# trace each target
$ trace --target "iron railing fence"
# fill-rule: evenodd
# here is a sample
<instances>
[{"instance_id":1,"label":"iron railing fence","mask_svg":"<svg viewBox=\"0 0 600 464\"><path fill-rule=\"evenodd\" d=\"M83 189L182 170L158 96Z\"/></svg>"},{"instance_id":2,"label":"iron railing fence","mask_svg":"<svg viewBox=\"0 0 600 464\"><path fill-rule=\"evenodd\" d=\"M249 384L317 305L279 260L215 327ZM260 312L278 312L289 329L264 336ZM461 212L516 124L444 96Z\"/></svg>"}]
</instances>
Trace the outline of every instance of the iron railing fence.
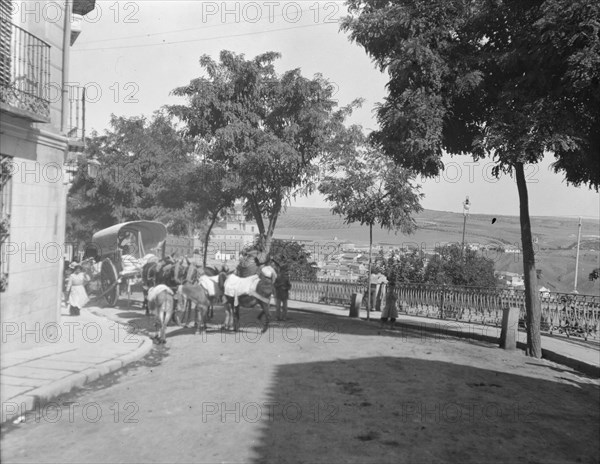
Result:
<instances>
[{"instance_id":1,"label":"iron railing fence","mask_svg":"<svg viewBox=\"0 0 600 464\"><path fill-rule=\"evenodd\" d=\"M300 301L315 303L338 305L345 305L350 304L352 294L357 293L362 294L365 289L364 285L352 283L331 281L292 281L292 287L290 291L290 299Z\"/></svg>"},{"instance_id":2,"label":"iron railing fence","mask_svg":"<svg viewBox=\"0 0 600 464\"><path fill-rule=\"evenodd\" d=\"M396 288L399 311L404 314L463 322L475 323L497 327L501 326L503 310L508 307L518 307L520 311L520 327L525 328L525 291L505 288L457 287L426 284L402 284ZM547 333L563 333L569 336L578 336L588 339L600 340L600 296L552 292L540 293L541 311L541 331ZM307 282L293 281L289 299L316 303L346 305L350 304L353 293L366 294L366 285L334 282Z\"/></svg>"},{"instance_id":3,"label":"iron railing fence","mask_svg":"<svg viewBox=\"0 0 600 464\"><path fill-rule=\"evenodd\" d=\"M50 79L50 45L27 31L12 23L8 18L0 17L0 102L32 115L34 120L42 122L50 122L50 102L48 98Z\"/></svg>"}]
</instances>

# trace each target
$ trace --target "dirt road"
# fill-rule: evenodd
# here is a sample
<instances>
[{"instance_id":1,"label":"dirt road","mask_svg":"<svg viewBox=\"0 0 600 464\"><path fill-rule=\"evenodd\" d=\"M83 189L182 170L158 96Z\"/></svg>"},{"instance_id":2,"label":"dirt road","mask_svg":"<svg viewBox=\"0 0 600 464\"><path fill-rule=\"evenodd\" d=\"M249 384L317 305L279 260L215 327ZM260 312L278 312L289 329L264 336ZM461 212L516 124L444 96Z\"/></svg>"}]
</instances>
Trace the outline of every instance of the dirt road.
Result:
<instances>
[{"instance_id":1,"label":"dirt road","mask_svg":"<svg viewBox=\"0 0 600 464\"><path fill-rule=\"evenodd\" d=\"M195 335L192 330L170 326L166 346L156 346L146 359L57 400L54 406L30 414L25 422L8 428L2 432L2 462L188 462L205 463L228 462L350 463L487 462L582 462L597 463L600 458L598 433L600 402L599 383L558 365L507 352L487 344L398 329L380 331L374 322L291 311L289 321L275 323L267 333L260 335L256 310L243 310L242 333L220 333L214 325L205 335ZM139 309L100 309L114 318L131 321L140 330L151 326ZM222 321L222 310L216 309L215 322Z\"/></svg>"}]
</instances>

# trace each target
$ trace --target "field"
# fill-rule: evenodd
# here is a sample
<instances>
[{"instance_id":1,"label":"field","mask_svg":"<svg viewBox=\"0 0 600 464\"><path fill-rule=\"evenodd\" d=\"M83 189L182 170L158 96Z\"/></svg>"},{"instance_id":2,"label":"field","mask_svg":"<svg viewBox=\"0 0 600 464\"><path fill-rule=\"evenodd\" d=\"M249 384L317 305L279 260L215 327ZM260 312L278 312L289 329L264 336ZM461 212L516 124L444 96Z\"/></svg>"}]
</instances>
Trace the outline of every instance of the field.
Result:
<instances>
[{"instance_id":1,"label":"field","mask_svg":"<svg viewBox=\"0 0 600 464\"><path fill-rule=\"evenodd\" d=\"M578 219L559 217L531 217L536 253L536 267L543 272L539 284L554 291L569 292L573 290L575 270ZM340 217L332 215L327 208L302 208L290 207L278 220L275 237L284 239L311 240L319 244L310 250L317 255L330 252L344 242L351 242L358 246L368 245L369 228L358 224L346 225ZM373 244L399 246L406 245L431 250L438 244L453 242L460 243L462 239L463 214L426 210L414 217L418 227L415 234L408 236L373 228ZM493 243L520 248L520 225L518 216L494 216L477 214L467 218L465 241L469 243L489 244ZM598 220L585 219L582 224L577 291L582 294L600 295L600 281L590 282L587 275L596 267L600 267L600 224ZM497 271L523 272L521 255L508 253L498 254L490 251L487 256L495 260Z\"/></svg>"}]
</instances>

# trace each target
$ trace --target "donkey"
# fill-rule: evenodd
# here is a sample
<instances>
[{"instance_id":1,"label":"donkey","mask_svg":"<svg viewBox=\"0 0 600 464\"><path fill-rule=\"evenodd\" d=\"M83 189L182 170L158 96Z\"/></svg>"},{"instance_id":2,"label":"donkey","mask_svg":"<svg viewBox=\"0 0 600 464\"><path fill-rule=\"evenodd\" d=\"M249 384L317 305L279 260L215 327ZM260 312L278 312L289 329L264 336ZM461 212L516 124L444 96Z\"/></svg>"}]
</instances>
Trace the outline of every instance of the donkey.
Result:
<instances>
[{"instance_id":1,"label":"donkey","mask_svg":"<svg viewBox=\"0 0 600 464\"><path fill-rule=\"evenodd\" d=\"M225 323L224 321L223 330L233 330L237 332L239 329L239 312L240 306L251 308L257 305L261 306L261 312L257 318L261 319L265 317L262 333L267 332L270 321L270 298L274 291L274 285L277 275L273 267L269 266L264 266L260 271L258 275L247 277L240 277L233 274L228 276L224 285L224 293L227 301Z\"/></svg>"},{"instance_id":2,"label":"donkey","mask_svg":"<svg viewBox=\"0 0 600 464\"><path fill-rule=\"evenodd\" d=\"M168 256L158 261L150 261L143 265L142 272L143 303L143 307L146 310L145 315L149 316L148 293L150 288L157 286L155 285L164 284L170 287L172 283L169 275L172 273L175 262L172 256Z\"/></svg>"},{"instance_id":3,"label":"donkey","mask_svg":"<svg viewBox=\"0 0 600 464\"><path fill-rule=\"evenodd\" d=\"M174 301L173 292L168 286L161 284L150 289L148 293L148 305L153 313L154 313L160 321L156 323L157 333L153 338L157 344L166 343L166 329L174 310ZM159 333L158 326L160 326L160 335Z\"/></svg>"},{"instance_id":4,"label":"donkey","mask_svg":"<svg viewBox=\"0 0 600 464\"><path fill-rule=\"evenodd\" d=\"M202 330L206 330L206 323L209 318L207 314L214 305L216 298L222 298L224 285L227 275L225 272L220 272L217 277L218 293L211 295L209 289L201 282L195 284L188 282L184 283L179 289L180 294L186 305L186 311L191 310L191 304L193 303L195 307L195 315L194 319L198 334ZM200 315L200 320L197 319Z\"/></svg>"},{"instance_id":5,"label":"donkey","mask_svg":"<svg viewBox=\"0 0 600 464\"><path fill-rule=\"evenodd\" d=\"M208 309L205 315L209 320L213 318L214 312L214 304L222 300L223 294L223 283L221 274L227 275L229 272L227 266L224 265L220 270L214 267L199 267L188 261L188 266L185 272L185 277L182 284L186 283L196 285L200 285L205 288L208 301ZM183 295L184 305L185 310L183 319L188 321L191 311L191 304L186 301L185 295Z\"/></svg>"}]
</instances>

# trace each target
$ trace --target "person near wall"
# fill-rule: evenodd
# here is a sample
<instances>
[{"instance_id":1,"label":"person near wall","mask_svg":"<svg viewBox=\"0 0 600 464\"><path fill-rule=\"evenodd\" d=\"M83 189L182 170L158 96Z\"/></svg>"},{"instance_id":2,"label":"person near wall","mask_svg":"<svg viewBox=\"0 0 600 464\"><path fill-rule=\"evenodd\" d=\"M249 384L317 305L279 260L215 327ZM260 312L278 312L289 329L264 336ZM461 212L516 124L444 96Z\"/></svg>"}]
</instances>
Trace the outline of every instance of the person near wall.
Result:
<instances>
[{"instance_id":1,"label":"person near wall","mask_svg":"<svg viewBox=\"0 0 600 464\"><path fill-rule=\"evenodd\" d=\"M69 307L69 313L73 316L78 316L82 307L86 305L89 300L87 293L85 289L85 284L89 282L90 280L89 276L83 272L83 267L79 264L74 264L73 268L73 272L68 278L66 292L66 303Z\"/></svg>"},{"instance_id":2,"label":"person near wall","mask_svg":"<svg viewBox=\"0 0 600 464\"><path fill-rule=\"evenodd\" d=\"M382 297L385 301L385 289L388 281L385 275L379 272L371 274L370 280L371 290L371 311L381 311Z\"/></svg>"},{"instance_id":3,"label":"person near wall","mask_svg":"<svg viewBox=\"0 0 600 464\"><path fill-rule=\"evenodd\" d=\"M393 279L388 285L385 301L384 307L382 311L381 318L381 327L382 329L389 318L390 321L390 328L394 329L395 322L398 317L398 313L397 302L398 297L395 286L395 282Z\"/></svg>"},{"instance_id":4,"label":"person near wall","mask_svg":"<svg viewBox=\"0 0 600 464\"><path fill-rule=\"evenodd\" d=\"M285 321L287 319L287 315L289 292L291 288L291 284L287 265L281 266L275 282L275 296L276 316L277 320L281 320Z\"/></svg>"}]
</instances>

